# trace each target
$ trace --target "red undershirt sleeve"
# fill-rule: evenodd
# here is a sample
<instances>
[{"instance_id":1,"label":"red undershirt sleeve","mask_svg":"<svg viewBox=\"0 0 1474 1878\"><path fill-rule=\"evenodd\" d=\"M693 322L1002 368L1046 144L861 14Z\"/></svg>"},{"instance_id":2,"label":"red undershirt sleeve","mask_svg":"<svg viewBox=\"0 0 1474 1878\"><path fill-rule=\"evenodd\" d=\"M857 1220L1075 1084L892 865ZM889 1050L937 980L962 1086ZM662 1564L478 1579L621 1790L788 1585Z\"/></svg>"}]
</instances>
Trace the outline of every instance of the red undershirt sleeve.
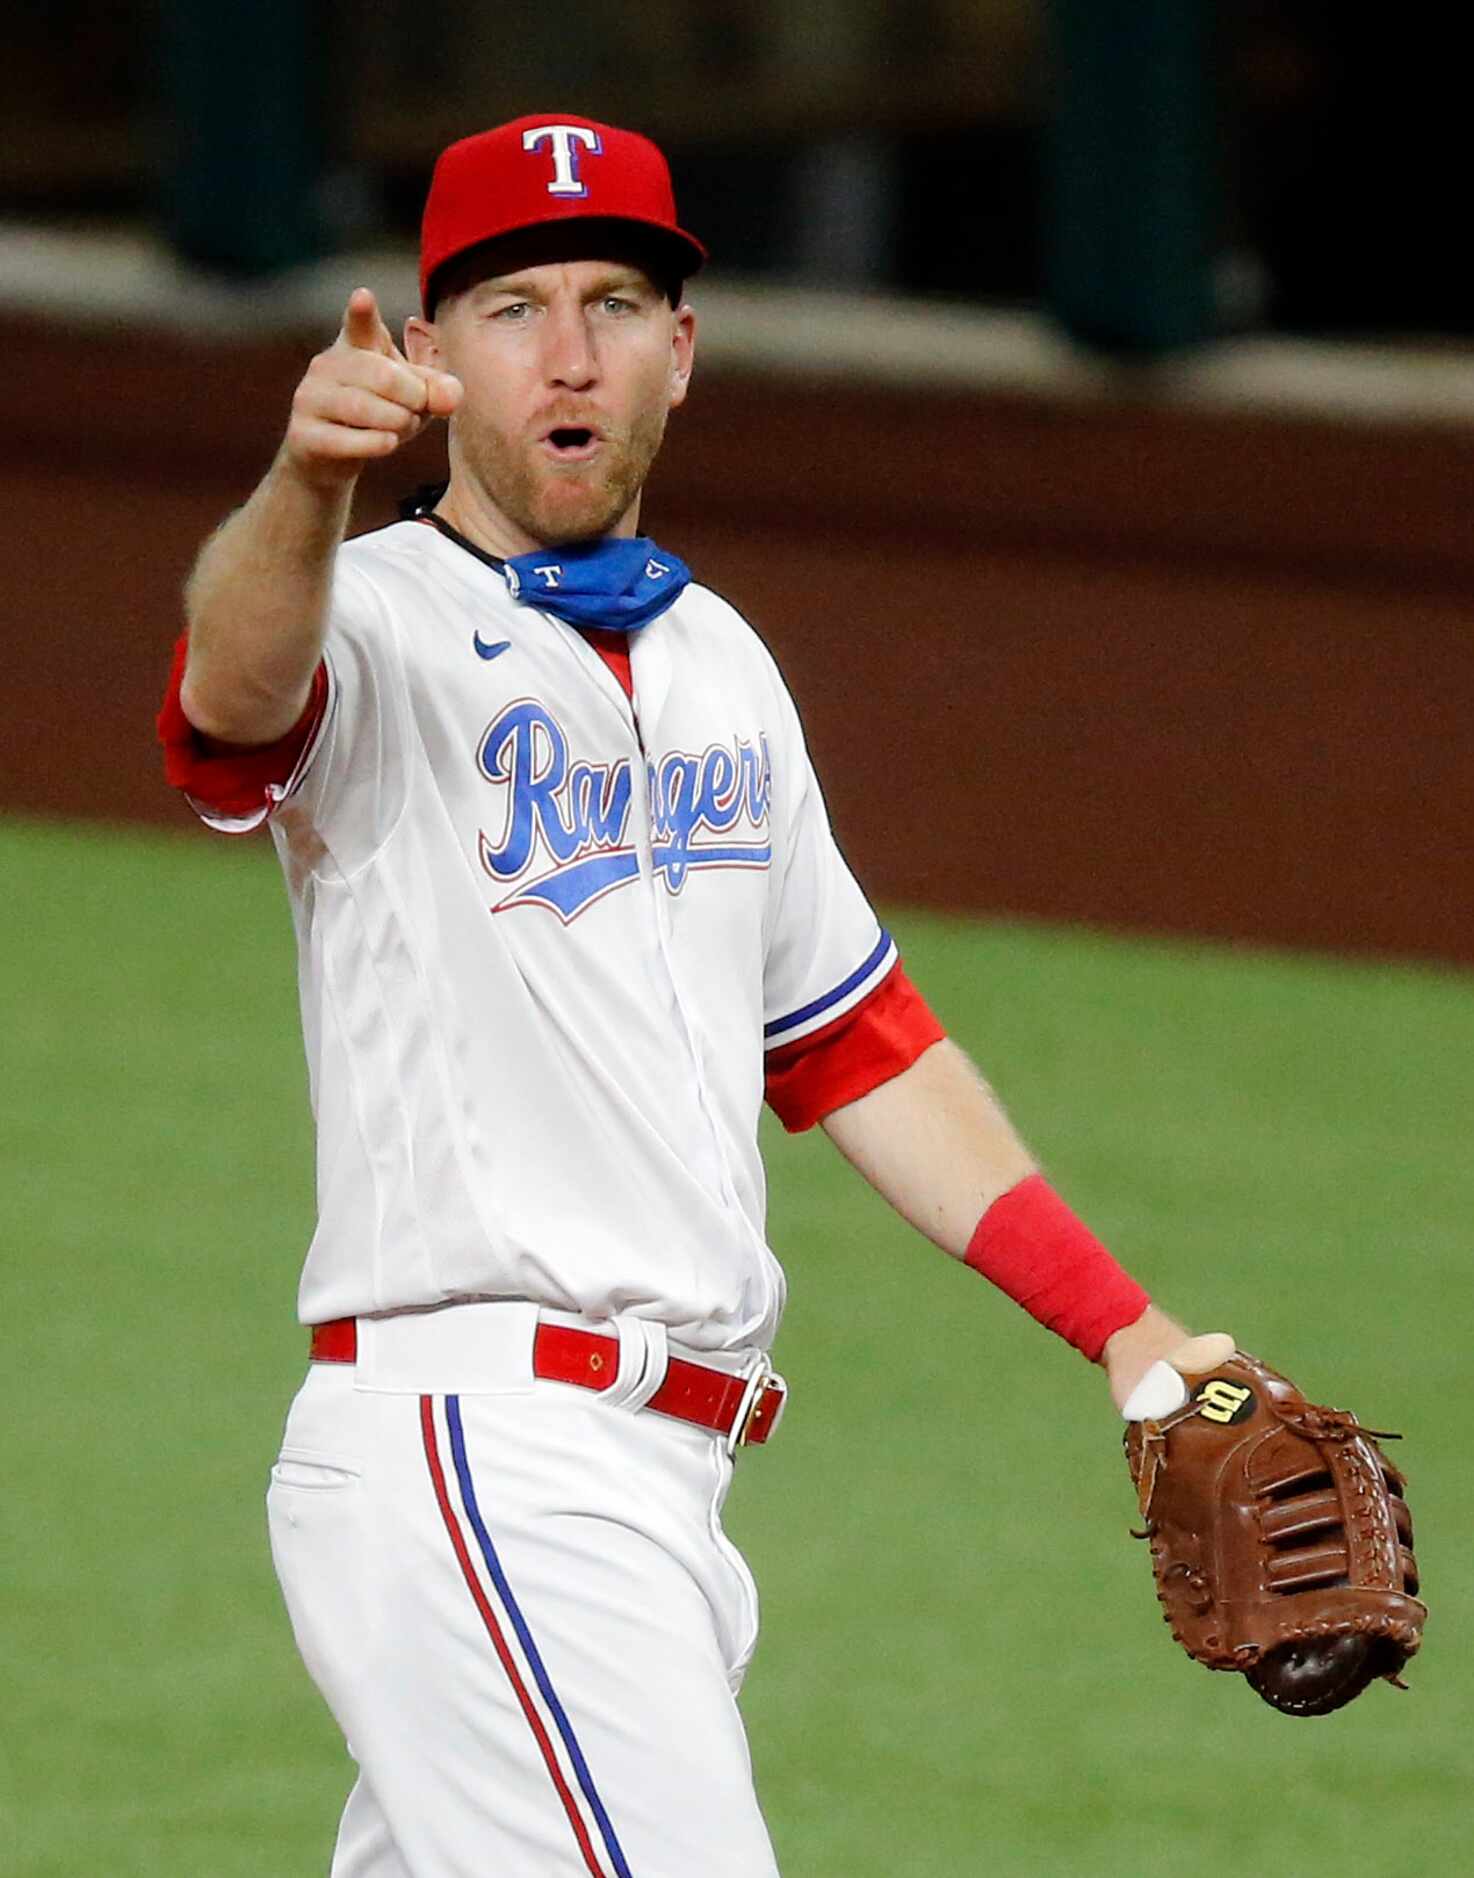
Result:
<instances>
[{"instance_id":1,"label":"red undershirt sleeve","mask_svg":"<svg viewBox=\"0 0 1474 1878\"><path fill-rule=\"evenodd\" d=\"M865 1001L832 1023L796 1042L769 1051L765 1064L765 1098L788 1132L800 1132L908 1069L927 1048L946 1037L945 1031L898 962Z\"/></svg>"},{"instance_id":2,"label":"red undershirt sleeve","mask_svg":"<svg viewBox=\"0 0 1474 1878\"><path fill-rule=\"evenodd\" d=\"M157 721L166 781L202 809L226 819L262 818L272 804L268 789L285 789L319 726L327 702L327 672L321 662L314 674L308 704L298 722L281 738L268 745L240 747L204 736L188 719L179 700L187 650L187 635L181 635L176 645L167 690Z\"/></svg>"}]
</instances>

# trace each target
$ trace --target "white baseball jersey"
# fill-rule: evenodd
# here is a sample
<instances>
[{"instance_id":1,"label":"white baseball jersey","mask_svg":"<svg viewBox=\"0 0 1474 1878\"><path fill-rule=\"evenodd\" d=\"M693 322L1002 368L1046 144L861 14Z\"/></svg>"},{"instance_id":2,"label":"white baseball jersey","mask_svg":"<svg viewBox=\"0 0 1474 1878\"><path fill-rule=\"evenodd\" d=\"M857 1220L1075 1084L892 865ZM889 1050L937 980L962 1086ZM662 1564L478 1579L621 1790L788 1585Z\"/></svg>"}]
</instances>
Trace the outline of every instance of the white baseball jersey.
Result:
<instances>
[{"instance_id":1,"label":"white baseball jersey","mask_svg":"<svg viewBox=\"0 0 1474 1878\"><path fill-rule=\"evenodd\" d=\"M299 1315L307 1323L472 1297L518 1297L601 1319L619 1312L656 1320L694 1348L766 1347L781 1316L785 1281L765 1238L765 1183L756 1140L765 1053L830 1023L867 997L895 963L895 951L837 850L792 701L767 650L731 606L696 584L630 641L635 705L578 630L511 597L500 570L421 522L404 522L345 544L338 555L325 657L330 688L321 727L289 783L272 793L271 825L289 885L299 948L302 1013L317 1131L319 1221L300 1286Z\"/></svg>"}]
</instances>

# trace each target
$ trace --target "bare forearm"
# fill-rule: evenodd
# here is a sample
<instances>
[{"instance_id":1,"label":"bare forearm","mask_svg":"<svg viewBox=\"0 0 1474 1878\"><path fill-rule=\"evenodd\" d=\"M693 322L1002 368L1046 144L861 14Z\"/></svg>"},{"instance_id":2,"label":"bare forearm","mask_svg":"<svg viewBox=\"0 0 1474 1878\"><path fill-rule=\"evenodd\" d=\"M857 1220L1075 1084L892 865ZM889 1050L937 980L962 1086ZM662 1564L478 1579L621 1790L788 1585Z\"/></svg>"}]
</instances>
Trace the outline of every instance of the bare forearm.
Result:
<instances>
[{"instance_id":1,"label":"bare forearm","mask_svg":"<svg viewBox=\"0 0 1474 1878\"><path fill-rule=\"evenodd\" d=\"M962 1051L947 1039L926 1050L910 1068L865 1096L826 1117L822 1124L833 1143L906 1220L953 1257L962 1258L981 1215L997 1198L1036 1170L1036 1163L1014 1129L1000 1103Z\"/></svg>"},{"instance_id":2,"label":"bare forearm","mask_svg":"<svg viewBox=\"0 0 1474 1878\"><path fill-rule=\"evenodd\" d=\"M308 367L293 396L290 420L277 459L249 501L205 544L186 588L189 654L179 697L186 715L198 730L233 743L271 743L287 732L304 710L325 637L334 557L346 529L356 480L366 463L384 458L419 434L427 422L453 412L462 393L458 380L436 369L409 363L395 345L369 289L359 288L349 297L339 335Z\"/></svg>"},{"instance_id":3,"label":"bare forearm","mask_svg":"<svg viewBox=\"0 0 1474 1878\"><path fill-rule=\"evenodd\" d=\"M896 1210L943 1249L979 1269L1040 1319L1103 1365L1118 1408L1153 1362L1182 1352L1189 1332L1154 1305L1050 1190L1029 1179L1038 1168L993 1093L961 1050L947 1040L930 1048L904 1073L825 1118L823 1125L836 1146ZM1101 1338L1100 1316L1120 1326Z\"/></svg>"},{"instance_id":4,"label":"bare forearm","mask_svg":"<svg viewBox=\"0 0 1474 1878\"><path fill-rule=\"evenodd\" d=\"M190 650L180 698L187 715L200 731L236 743L266 743L285 733L301 714L322 648L330 596L333 558L347 527L353 484L321 486L303 482L282 453L244 507L231 516L202 549L185 592Z\"/></svg>"}]
</instances>

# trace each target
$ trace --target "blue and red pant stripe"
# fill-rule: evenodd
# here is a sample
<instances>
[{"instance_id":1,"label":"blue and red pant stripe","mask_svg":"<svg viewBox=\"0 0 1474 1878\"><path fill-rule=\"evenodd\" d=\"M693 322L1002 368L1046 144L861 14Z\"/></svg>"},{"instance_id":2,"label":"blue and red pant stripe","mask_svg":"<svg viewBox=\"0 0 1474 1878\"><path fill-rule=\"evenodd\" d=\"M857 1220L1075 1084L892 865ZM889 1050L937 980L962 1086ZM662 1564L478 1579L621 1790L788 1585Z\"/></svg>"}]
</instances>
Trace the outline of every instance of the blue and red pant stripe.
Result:
<instances>
[{"instance_id":1,"label":"blue and red pant stripe","mask_svg":"<svg viewBox=\"0 0 1474 1878\"><path fill-rule=\"evenodd\" d=\"M631 1878L630 1869L567 1712L555 1688L522 1609L513 1592L480 1508L467 1449L458 1396L444 1396L444 1414L459 1502L453 1496L441 1456L433 1396L420 1397L420 1420L427 1466L446 1531L466 1587L537 1746L590 1878ZM477 1568L477 1556L486 1574L486 1583Z\"/></svg>"}]
</instances>

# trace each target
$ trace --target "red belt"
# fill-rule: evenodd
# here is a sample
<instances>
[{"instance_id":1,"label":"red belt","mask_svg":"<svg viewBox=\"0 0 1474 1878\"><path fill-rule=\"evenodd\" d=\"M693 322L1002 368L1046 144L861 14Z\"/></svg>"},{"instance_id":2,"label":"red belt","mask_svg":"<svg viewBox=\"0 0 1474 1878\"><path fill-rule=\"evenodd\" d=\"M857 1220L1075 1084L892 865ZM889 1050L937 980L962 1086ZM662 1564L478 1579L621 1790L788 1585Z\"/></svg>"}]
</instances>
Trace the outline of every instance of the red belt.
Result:
<instances>
[{"instance_id":1,"label":"red belt","mask_svg":"<svg viewBox=\"0 0 1474 1878\"><path fill-rule=\"evenodd\" d=\"M783 1378L761 1370L750 1376L734 1375L677 1357L670 1357L664 1380L645 1406L658 1412L701 1426L727 1438L731 1447L765 1444L778 1422L787 1396ZM602 1392L613 1385L618 1375L618 1339L595 1331L544 1323L534 1331L533 1375ZM354 1363L357 1356L357 1320L344 1318L312 1327L310 1353L313 1362Z\"/></svg>"}]
</instances>

